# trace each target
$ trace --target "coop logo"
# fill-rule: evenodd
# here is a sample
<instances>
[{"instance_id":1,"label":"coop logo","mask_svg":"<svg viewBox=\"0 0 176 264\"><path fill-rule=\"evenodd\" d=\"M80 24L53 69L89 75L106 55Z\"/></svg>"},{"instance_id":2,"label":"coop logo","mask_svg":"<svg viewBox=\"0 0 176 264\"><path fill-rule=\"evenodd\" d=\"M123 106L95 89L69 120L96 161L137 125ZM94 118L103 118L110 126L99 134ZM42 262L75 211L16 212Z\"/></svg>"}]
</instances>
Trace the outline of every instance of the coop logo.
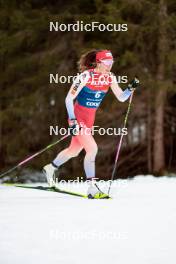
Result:
<instances>
[{"instance_id":1,"label":"coop logo","mask_svg":"<svg viewBox=\"0 0 176 264\"><path fill-rule=\"evenodd\" d=\"M91 106L98 107L100 103L92 102L87 102L86 104L87 106Z\"/></svg>"}]
</instances>

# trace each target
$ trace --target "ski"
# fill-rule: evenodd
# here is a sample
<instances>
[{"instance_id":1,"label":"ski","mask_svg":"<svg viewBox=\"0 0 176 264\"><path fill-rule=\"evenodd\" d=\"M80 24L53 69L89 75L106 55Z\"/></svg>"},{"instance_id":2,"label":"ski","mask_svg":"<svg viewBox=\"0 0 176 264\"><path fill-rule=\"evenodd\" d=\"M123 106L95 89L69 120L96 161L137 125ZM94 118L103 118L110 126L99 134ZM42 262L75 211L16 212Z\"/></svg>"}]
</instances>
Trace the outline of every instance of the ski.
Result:
<instances>
[{"instance_id":1,"label":"ski","mask_svg":"<svg viewBox=\"0 0 176 264\"><path fill-rule=\"evenodd\" d=\"M98 198L89 197L87 195L75 192L64 190L56 187L52 187L36 186L21 185L17 184L4 184L6 185L10 185L16 187L23 188L32 189L46 191L55 192L59 193L66 194L79 197L83 198L92 199L96 199ZM111 199L111 197L107 196L107 197L99 198L97 199Z\"/></svg>"},{"instance_id":2,"label":"ski","mask_svg":"<svg viewBox=\"0 0 176 264\"><path fill-rule=\"evenodd\" d=\"M33 189L46 191L55 192L66 194L79 197L90 199L96 199L92 197L93 198L88 197L87 195L75 192L73 192L65 190L55 187L51 187L37 186L33 186L17 185L16 184L13 186L23 188ZM100 199L110 199L110 198L108 195L107 197L99 198Z\"/></svg>"},{"instance_id":3,"label":"ski","mask_svg":"<svg viewBox=\"0 0 176 264\"><path fill-rule=\"evenodd\" d=\"M79 193L69 191L65 190L55 187L51 187L37 186L33 186L17 185L13 185L16 187L31 189L33 189L45 191L56 192L70 195L75 196L81 197L84 198L88 198L87 195L86 195Z\"/></svg>"}]
</instances>

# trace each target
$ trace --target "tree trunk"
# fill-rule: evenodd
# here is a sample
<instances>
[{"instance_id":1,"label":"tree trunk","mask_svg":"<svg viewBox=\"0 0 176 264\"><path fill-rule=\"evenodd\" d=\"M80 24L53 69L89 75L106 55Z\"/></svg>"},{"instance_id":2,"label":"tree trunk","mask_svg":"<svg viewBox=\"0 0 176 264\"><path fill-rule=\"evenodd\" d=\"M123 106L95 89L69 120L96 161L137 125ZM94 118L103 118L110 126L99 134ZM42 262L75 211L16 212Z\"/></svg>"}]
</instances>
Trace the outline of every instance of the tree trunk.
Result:
<instances>
[{"instance_id":1,"label":"tree trunk","mask_svg":"<svg viewBox=\"0 0 176 264\"><path fill-rule=\"evenodd\" d=\"M164 140L164 109L166 93L166 87L163 86L164 77L165 73L165 65L166 53L167 45L166 26L167 16L166 5L164 0L160 0L159 7L159 12L158 16L159 24L158 48L158 62L157 77L156 75L157 81L157 86L158 90L156 94L155 105L155 114L154 135L154 154L153 169L156 174L161 173L162 171L165 167L165 161Z\"/></svg>"},{"instance_id":2,"label":"tree trunk","mask_svg":"<svg viewBox=\"0 0 176 264\"><path fill-rule=\"evenodd\" d=\"M148 96L148 100L147 117L147 154L148 168L148 172L151 173L152 169L152 117L151 100L151 92L149 89Z\"/></svg>"}]
</instances>

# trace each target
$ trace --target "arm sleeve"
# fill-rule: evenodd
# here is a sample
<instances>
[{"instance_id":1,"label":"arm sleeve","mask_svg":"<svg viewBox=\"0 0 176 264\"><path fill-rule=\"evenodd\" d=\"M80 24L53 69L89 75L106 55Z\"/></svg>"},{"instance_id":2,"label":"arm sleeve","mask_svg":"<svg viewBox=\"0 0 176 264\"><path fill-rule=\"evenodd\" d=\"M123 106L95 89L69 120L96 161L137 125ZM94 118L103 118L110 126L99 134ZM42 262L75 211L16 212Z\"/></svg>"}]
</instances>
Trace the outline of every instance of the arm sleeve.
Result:
<instances>
[{"instance_id":1,"label":"arm sleeve","mask_svg":"<svg viewBox=\"0 0 176 264\"><path fill-rule=\"evenodd\" d=\"M119 101L123 102L127 100L130 96L132 92L127 88L121 93L121 95L119 97Z\"/></svg>"},{"instance_id":2,"label":"arm sleeve","mask_svg":"<svg viewBox=\"0 0 176 264\"><path fill-rule=\"evenodd\" d=\"M75 119L74 106L74 100L77 96L81 90L85 85L87 82L89 77L89 73L88 71L84 71L84 72L78 75L75 79L66 97L65 102L68 114L69 119Z\"/></svg>"},{"instance_id":3,"label":"arm sleeve","mask_svg":"<svg viewBox=\"0 0 176 264\"><path fill-rule=\"evenodd\" d=\"M127 88L123 91L119 86L116 78L115 75L112 75L112 81L111 88L114 94L119 101L122 102L126 101L130 96L132 92Z\"/></svg>"},{"instance_id":4,"label":"arm sleeve","mask_svg":"<svg viewBox=\"0 0 176 264\"><path fill-rule=\"evenodd\" d=\"M65 102L66 106L69 119L75 119L76 117L75 116L74 109L74 105L72 97L69 95L67 95Z\"/></svg>"}]
</instances>

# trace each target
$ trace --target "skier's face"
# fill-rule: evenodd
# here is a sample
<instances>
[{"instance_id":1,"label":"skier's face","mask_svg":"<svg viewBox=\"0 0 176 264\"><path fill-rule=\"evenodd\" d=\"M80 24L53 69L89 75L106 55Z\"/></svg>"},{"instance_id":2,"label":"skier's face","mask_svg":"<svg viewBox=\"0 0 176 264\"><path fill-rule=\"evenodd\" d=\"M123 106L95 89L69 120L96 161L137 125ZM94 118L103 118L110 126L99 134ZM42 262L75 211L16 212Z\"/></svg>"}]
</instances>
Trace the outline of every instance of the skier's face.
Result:
<instances>
[{"instance_id":1,"label":"skier's face","mask_svg":"<svg viewBox=\"0 0 176 264\"><path fill-rule=\"evenodd\" d=\"M99 70L103 73L109 73L111 69L113 64L113 60L102 60L101 62L100 60L99 66Z\"/></svg>"}]
</instances>

